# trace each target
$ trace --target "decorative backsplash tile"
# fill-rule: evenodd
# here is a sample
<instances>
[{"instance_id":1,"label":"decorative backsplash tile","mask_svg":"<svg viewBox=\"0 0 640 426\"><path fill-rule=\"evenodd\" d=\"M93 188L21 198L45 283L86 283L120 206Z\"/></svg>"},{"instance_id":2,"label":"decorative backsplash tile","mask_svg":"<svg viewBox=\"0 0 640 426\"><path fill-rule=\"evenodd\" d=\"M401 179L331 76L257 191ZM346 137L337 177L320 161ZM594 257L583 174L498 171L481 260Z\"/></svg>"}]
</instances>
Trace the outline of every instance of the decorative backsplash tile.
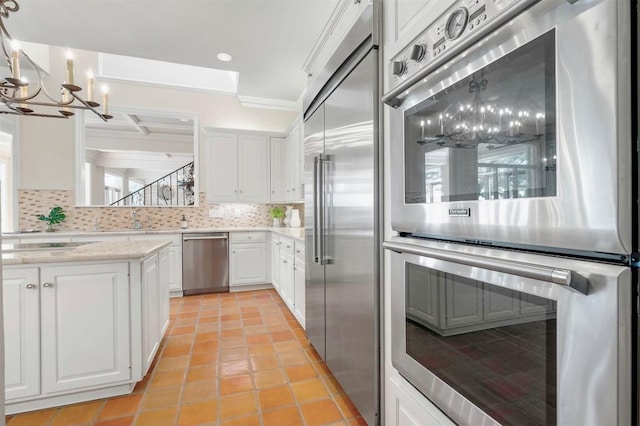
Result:
<instances>
[{"instance_id":1,"label":"decorative backsplash tile","mask_svg":"<svg viewBox=\"0 0 640 426\"><path fill-rule=\"evenodd\" d=\"M19 193L18 215L19 219L19 230L36 229L44 229L44 223L35 217L39 214L47 214L54 206L61 206L68 216L65 222L56 226L58 230L94 231L97 224L100 231L131 229L133 224L132 213L134 207L74 207L74 190L31 190L21 189ZM186 216L189 228L226 227L271 226L273 222L268 210L277 205L284 206L283 204L243 204L237 203L209 204L205 203L205 193L200 193L200 206L188 207L136 207L138 220L142 223L144 229L179 229L182 216ZM209 218L209 210L217 207L222 208L224 213L222 218ZM300 211L301 220L304 225L304 204L291 204Z\"/></svg>"}]
</instances>

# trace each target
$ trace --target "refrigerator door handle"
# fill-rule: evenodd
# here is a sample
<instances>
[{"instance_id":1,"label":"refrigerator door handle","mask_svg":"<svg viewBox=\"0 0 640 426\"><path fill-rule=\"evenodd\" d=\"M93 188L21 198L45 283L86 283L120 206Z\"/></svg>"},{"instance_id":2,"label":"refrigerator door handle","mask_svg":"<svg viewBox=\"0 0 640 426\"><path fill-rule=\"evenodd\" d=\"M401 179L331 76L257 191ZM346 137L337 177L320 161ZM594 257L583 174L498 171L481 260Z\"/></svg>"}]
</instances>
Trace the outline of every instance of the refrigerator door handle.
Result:
<instances>
[{"instance_id":1,"label":"refrigerator door handle","mask_svg":"<svg viewBox=\"0 0 640 426\"><path fill-rule=\"evenodd\" d=\"M588 295L590 285L588 279L571 270L561 269L527 263L490 258L486 257L465 255L460 253L453 253L440 250L422 247L410 246L392 242L383 242L383 248L400 253L405 253L437 259L480 268L534 279L562 285L573 291Z\"/></svg>"},{"instance_id":2,"label":"refrigerator door handle","mask_svg":"<svg viewBox=\"0 0 640 426\"><path fill-rule=\"evenodd\" d=\"M317 186L318 190L318 201L317 206L318 216L318 262L322 265L326 265L325 258L325 187L324 183L325 177L324 169L325 159L322 153L320 154L318 160L318 182Z\"/></svg>"},{"instance_id":3,"label":"refrigerator door handle","mask_svg":"<svg viewBox=\"0 0 640 426\"><path fill-rule=\"evenodd\" d=\"M319 263L319 257L317 245L318 245L318 224L319 220L318 213L319 209L318 186L319 185L318 172L319 159L317 156L313 158L313 217L312 242L312 255L314 263Z\"/></svg>"}]
</instances>

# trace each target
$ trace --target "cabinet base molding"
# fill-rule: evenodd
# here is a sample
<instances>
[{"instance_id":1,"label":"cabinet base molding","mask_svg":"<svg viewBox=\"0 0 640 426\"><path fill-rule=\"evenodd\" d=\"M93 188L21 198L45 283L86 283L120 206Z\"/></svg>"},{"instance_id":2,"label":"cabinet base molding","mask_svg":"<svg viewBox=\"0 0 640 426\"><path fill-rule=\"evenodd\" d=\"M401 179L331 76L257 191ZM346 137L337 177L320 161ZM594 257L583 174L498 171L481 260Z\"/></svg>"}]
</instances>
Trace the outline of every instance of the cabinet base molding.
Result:
<instances>
[{"instance_id":1,"label":"cabinet base molding","mask_svg":"<svg viewBox=\"0 0 640 426\"><path fill-rule=\"evenodd\" d=\"M181 290L173 290L175 291L170 291L169 297L172 298L176 298L183 297L183 291Z\"/></svg>"},{"instance_id":2,"label":"cabinet base molding","mask_svg":"<svg viewBox=\"0 0 640 426\"><path fill-rule=\"evenodd\" d=\"M242 285L238 285L230 286L229 289L230 292L234 292L251 291L256 290L273 289L273 287L270 283L267 283L263 284Z\"/></svg>"},{"instance_id":3,"label":"cabinet base molding","mask_svg":"<svg viewBox=\"0 0 640 426\"><path fill-rule=\"evenodd\" d=\"M31 399L28 401L18 401L14 402L10 401L6 401L5 408L5 415L11 415L31 411L56 407L94 400L124 395L131 393L134 388L136 383L128 383L120 385L112 386L91 390L80 390L77 392L53 396L44 396L38 399Z\"/></svg>"}]
</instances>

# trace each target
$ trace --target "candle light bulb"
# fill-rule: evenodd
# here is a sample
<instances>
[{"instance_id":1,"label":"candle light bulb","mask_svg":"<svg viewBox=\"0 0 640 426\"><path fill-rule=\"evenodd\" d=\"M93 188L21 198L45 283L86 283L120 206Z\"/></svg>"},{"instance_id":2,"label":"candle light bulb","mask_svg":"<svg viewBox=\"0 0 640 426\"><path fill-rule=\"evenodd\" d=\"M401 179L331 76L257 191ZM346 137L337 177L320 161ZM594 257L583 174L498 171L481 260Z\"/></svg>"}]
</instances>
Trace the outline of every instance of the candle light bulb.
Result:
<instances>
[{"instance_id":1,"label":"candle light bulb","mask_svg":"<svg viewBox=\"0 0 640 426\"><path fill-rule=\"evenodd\" d=\"M94 76L93 72L90 68L87 73L87 99L88 103L93 101L94 91Z\"/></svg>"},{"instance_id":2,"label":"candle light bulb","mask_svg":"<svg viewBox=\"0 0 640 426\"><path fill-rule=\"evenodd\" d=\"M425 120L421 120L420 123L421 127L424 127L425 122L423 121Z\"/></svg>"},{"instance_id":3,"label":"candle light bulb","mask_svg":"<svg viewBox=\"0 0 640 426\"><path fill-rule=\"evenodd\" d=\"M11 44L12 51L11 62L11 77L18 80L20 79L20 67L19 62L20 48L20 44L17 40L13 40Z\"/></svg>"},{"instance_id":4,"label":"candle light bulb","mask_svg":"<svg viewBox=\"0 0 640 426\"><path fill-rule=\"evenodd\" d=\"M106 85L102 85L103 101L103 115L108 115L109 110L108 109L108 86Z\"/></svg>"},{"instance_id":5,"label":"candle light bulb","mask_svg":"<svg viewBox=\"0 0 640 426\"><path fill-rule=\"evenodd\" d=\"M71 50L67 50L66 55L67 77L67 83L70 85L74 85L73 67L74 65L73 56L73 52L72 54Z\"/></svg>"}]
</instances>

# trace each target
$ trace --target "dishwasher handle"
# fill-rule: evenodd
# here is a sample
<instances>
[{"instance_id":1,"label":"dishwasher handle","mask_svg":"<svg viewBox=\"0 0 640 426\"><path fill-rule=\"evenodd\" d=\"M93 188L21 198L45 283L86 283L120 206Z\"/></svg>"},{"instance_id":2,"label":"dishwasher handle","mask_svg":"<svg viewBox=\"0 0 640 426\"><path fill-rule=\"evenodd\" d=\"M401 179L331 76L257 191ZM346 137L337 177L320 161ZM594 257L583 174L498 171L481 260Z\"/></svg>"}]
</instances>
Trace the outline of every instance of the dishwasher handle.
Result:
<instances>
[{"instance_id":1,"label":"dishwasher handle","mask_svg":"<svg viewBox=\"0 0 640 426\"><path fill-rule=\"evenodd\" d=\"M223 235L224 236L209 236L189 237L183 237L183 241L200 240L224 240L228 239L228 237Z\"/></svg>"}]
</instances>

